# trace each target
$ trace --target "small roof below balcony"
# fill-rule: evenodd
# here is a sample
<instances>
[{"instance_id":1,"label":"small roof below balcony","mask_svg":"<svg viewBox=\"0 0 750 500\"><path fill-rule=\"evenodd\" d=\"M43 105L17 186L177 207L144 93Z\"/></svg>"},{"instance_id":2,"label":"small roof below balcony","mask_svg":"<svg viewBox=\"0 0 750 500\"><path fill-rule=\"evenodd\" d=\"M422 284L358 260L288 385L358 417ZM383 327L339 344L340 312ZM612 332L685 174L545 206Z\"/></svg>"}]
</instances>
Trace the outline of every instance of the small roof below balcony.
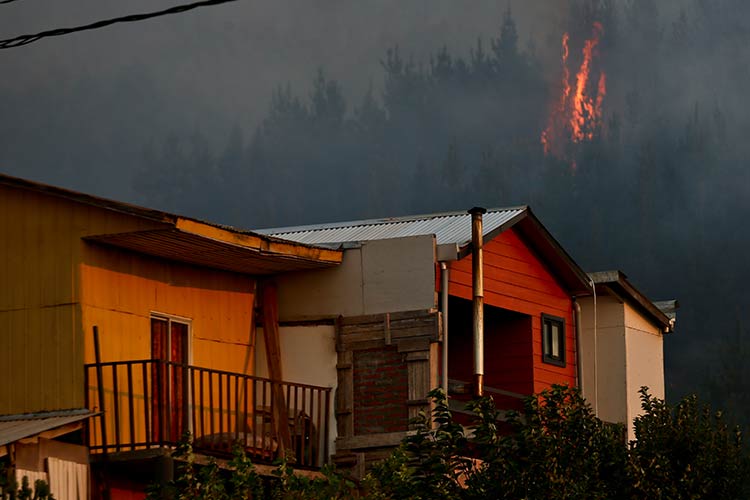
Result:
<instances>
[{"instance_id":1,"label":"small roof below balcony","mask_svg":"<svg viewBox=\"0 0 750 500\"><path fill-rule=\"evenodd\" d=\"M9 415L0 416L0 447L24 439L38 436L50 439L77 430L78 426L74 425L99 413L87 409L73 409L67 410ZM0 452L0 457L4 453Z\"/></svg>"}]
</instances>

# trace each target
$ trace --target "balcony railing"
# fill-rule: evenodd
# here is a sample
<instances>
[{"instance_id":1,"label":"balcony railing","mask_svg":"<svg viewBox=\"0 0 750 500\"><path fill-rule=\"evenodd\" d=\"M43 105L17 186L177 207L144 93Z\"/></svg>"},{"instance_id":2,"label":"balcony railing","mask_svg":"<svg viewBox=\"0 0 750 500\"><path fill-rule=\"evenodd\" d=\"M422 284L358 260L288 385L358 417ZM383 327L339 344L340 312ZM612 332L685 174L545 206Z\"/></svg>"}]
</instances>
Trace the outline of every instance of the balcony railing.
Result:
<instances>
[{"instance_id":1,"label":"balcony railing","mask_svg":"<svg viewBox=\"0 0 750 500\"><path fill-rule=\"evenodd\" d=\"M329 428L331 388L279 381L235 373L155 360L126 361L85 364L87 406L102 411L101 418L94 419L89 427L89 446L92 453L113 453L176 446L188 431L191 435L194 452L218 456L229 456L236 445L241 446L249 457L257 462L269 462L283 454L301 467L319 467L328 457Z\"/></svg>"}]
</instances>

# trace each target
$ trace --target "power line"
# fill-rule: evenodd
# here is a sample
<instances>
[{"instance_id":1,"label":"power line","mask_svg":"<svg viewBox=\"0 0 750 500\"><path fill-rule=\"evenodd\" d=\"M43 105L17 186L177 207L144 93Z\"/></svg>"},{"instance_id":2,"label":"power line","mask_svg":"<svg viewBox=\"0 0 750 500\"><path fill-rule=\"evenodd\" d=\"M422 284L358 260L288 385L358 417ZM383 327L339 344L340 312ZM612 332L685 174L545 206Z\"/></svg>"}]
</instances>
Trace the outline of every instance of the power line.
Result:
<instances>
[{"instance_id":1,"label":"power line","mask_svg":"<svg viewBox=\"0 0 750 500\"><path fill-rule=\"evenodd\" d=\"M97 29L119 23L135 22L157 17L185 12L197 8L237 1L238 0L203 0L197 2L173 7L163 10L149 13L137 14L98 21L90 24L71 28L62 28L45 31L35 34L30 34L18 36L10 39L0 40L0 49L14 48L35 42L43 38L61 36L77 32ZM8 3L17 0L2 0L0 3Z\"/></svg>"}]
</instances>

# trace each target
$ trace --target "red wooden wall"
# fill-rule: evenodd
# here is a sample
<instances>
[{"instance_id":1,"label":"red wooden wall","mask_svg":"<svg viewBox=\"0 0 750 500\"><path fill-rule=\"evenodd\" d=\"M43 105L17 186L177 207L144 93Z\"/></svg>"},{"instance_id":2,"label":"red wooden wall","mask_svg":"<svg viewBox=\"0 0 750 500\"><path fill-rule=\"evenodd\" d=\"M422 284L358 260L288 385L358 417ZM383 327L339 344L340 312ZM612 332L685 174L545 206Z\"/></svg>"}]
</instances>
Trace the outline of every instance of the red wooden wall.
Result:
<instances>
[{"instance_id":1,"label":"red wooden wall","mask_svg":"<svg viewBox=\"0 0 750 500\"><path fill-rule=\"evenodd\" d=\"M572 299L535 254L512 228L484 244L484 301L486 306L492 306L527 315L531 318L531 335L533 392L538 392L555 383L573 386L576 382L575 332ZM563 318L565 322L566 366L562 367L542 362L541 317L543 313ZM472 299L471 255L450 264L449 295L468 300ZM524 343L517 340L517 327L513 327L514 345L508 344L496 358L492 353L485 351L485 375L494 373L493 378L502 371L502 358L522 347ZM486 325L488 334L493 328ZM488 379L485 385L491 385Z\"/></svg>"},{"instance_id":2,"label":"red wooden wall","mask_svg":"<svg viewBox=\"0 0 750 500\"><path fill-rule=\"evenodd\" d=\"M486 386L523 394L531 394L533 390L533 355L531 317L526 315L491 306L485 306L485 373L484 382ZM449 370L450 378L467 382L472 381L473 369L473 355L472 308L471 301L452 297L449 304L449 329L450 341Z\"/></svg>"}]
</instances>

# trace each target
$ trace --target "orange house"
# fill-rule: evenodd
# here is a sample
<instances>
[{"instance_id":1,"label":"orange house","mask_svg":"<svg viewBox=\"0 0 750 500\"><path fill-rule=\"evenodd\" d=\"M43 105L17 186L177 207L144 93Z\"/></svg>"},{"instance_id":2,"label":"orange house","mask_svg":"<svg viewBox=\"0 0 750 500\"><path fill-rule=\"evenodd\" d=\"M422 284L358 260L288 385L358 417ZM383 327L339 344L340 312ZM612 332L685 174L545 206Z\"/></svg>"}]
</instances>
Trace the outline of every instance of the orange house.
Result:
<instances>
[{"instance_id":1,"label":"orange house","mask_svg":"<svg viewBox=\"0 0 750 500\"><path fill-rule=\"evenodd\" d=\"M335 269L305 272L279 278L281 322L301 324L335 318L338 380L336 403L337 426L336 459L341 464L351 465L361 474L369 463L382 457L388 448L399 443L408 430L408 420L422 410L430 410L426 395L431 388L444 385L457 412L463 411L461 401L469 398L479 382L501 409L518 408L521 398L556 384L578 385L579 374L577 298L592 295L590 280L527 207L491 210L483 216L483 242L472 238L472 216L464 212L270 229L259 232L290 240L345 250L343 264ZM482 247L483 342L474 340L473 299L473 248ZM305 301L300 300L314 286L317 293ZM477 357L484 357L484 367L474 364Z\"/></svg>"},{"instance_id":2,"label":"orange house","mask_svg":"<svg viewBox=\"0 0 750 500\"><path fill-rule=\"evenodd\" d=\"M292 242L0 175L0 400L0 454L28 473L47 474L51 484L62 474L78 474L79 490L74 498L86 498L84 479L93 467L94 496L107 490L111 497L141 495L143 485L154 477L153 460L162 461L186 431L192 433L197 452L221 456L227 454L235 441L243 444L256 462L268 462L283 452L292 452L301 468L319 466L326 459L333 388L285 381L279 345L275 277L288 273L339 266L342 251ZM51 472L49 458L80 465L65 472ZM264 361L265 378L256 374L256 357ZM259 337L263 339L264 353L255 352ZM59 490L57 499L73 497Z\"/></svg>"}]
</instances>

